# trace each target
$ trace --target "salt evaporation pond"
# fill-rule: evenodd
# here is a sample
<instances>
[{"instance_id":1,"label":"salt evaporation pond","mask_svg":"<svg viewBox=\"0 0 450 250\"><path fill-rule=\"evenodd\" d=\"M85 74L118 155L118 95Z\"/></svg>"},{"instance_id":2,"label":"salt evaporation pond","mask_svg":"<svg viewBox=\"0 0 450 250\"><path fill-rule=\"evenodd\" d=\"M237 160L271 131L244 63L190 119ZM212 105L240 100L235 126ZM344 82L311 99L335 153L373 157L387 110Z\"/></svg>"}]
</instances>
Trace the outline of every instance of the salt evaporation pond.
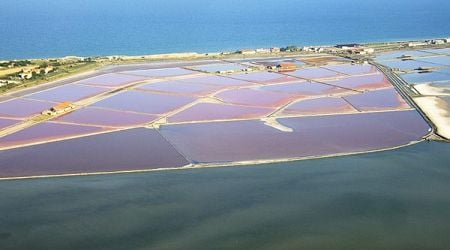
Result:
<instances>
[{"instance_id":1,"label":"salt evaporation pond","mask_svg":"<svg viewBox=\"0 0 450 250\"><path fill-rule=\"evenodd\" d=\"M145 124L155 120L159 117L155 115L144 114L128 112L89 107L78 110L57 118L54 121L66 122L89 125L100 126L123 127L135 126Z\"/></svg>"},{"instance_id":2,"label":"salt evaporation pond","mask_svg":"<svg viewBox=\"0 0 450 250\"><path fill-rule=\"evenodd\" d=\"M108 74L104 74L93 77L88 78L77 82L75 83L90 85L108 87L121 87L128 84L141 81L147 79L146 77L130 75L121 74L117 73L112 73Z\"/></svg>"},{"instance_id":3,"label":"salt evaporation pond","mask_svg":"<svg viewBox=\"0 0 450 250\"><path fill-rule=\"evenodd\" d=\"M268 107L279 107L297 98L295 95L261 90L256 88L249 88L245 89L238 89L228 90L220 93L215 96L219 98L225 102L232 104L237 104L253 106Z\"/></svg>"},{"instance_id":4,"label":"salt evaporation pond","mask_svg":"<svg viewBox=\"0 0 450 250\"><path fill-rule=\"evenodd\" d=\"M261 118L273 112L275 109L271 108L257 107L250 107L217 103L199 103L168 118L169 122L177 122L200 121L205 121L231 119L244 119Z\"/></svg>"},{"instance_id":5,"label":"salt evaporation pond","mask_svg":"<svg viewBox=\"0 0 450 250\"><path fill-rule=\"evenodd\" d=\"M389 81L383 74L379 73L379 74L366 75L362 76L355 76L343 78L336 80L332 80L324 81L323 83L349 89L361 91L370 90L392 86Z\"/></svg>"},{"instance_id":6,"label":"salt evaporation pond","mask_svg":"<svg viewBox=\"0 0 450 250\"><path fill-rule=\"evenodd\" d=\"M137 70L127 71L121 72L124 74L135 75L139 76L152 77L165 77L182 76L186 75L197 74L198 72L193 71L181 68L160 68L162 69L157 69Z\"/></svg>"},{"instance_id":7,"label":"salt evaporation pond","mask_svg":"<svg viewBox=\"0 0 450 250\"><path fill-rule=\"evenodd\" d=\"M356 108L361 111L373 111L391 109L405 109L410 107L397 92L394 88L389 88L387 89L377 90L366 92L359 94L350 95L343 97L345 99Z\"/></svg>"},{"instance_id":8,"label":"salt evaporation pond","mask_svg":"<svg viewBox=\"0 0 450 250\"><path fill-rule=\"evenodd\" d=\"M354 108L344 100L338 97L325 97L321 98L302 100L296 102L288 106L282 110L281 115L307 115L330 114L335 114L347 112L357 112Z\"/></svg>"},{"instance_id":9,"label":"salt evaporation pond","mask_svg":"<svg viewBox=\"0 0 450 250\"><path fill-rule=\"evenodd\" d=\"M88 126L75 125L67 124L61 124L49 122L44 122L33 126L5 136L0 139L0 148L9 147L20 146L24 144L44 143L48 141L62 139L71 137L76 136L85 135L104 131L106 130L100 127Z\"/></svg>"},{"instance_id":10,"label":"salt evaporation pond","mask_svg":"<svg viewBox=\"0 0 450 250\"><path fill-rule=\"evenodd\" d=\"M137 88L139 90L143 90L157 92L170 93L179 94L184 95L182 94L197 95L204 95L211 94L223 88L219 86L213 86L205 84L197 83L188 83L190 82L171 80L173 81L166 81L146 84Z\"/></svg>"},{"instance_id":11,"label":"salt evaporation pond","mask_svg":"<svg viewBox=\"0 0 450 250\"><path fill-rule=\"evenodd\" d=\"M60 102L66 102L64 101L75 102L87 98L109 91L110 89L99 87L82 85L74 84L69 84L46 90L29 95L25 96L28 98L47 101Z\"/></svg>"},{"instance_id":12,"label":"salt evaporation pond","mask_svg":"<svg viewBox=\"0 0 450 250\"><path fill-rule=\"evenodd\" d=\"M160 168L169 168L180 167L188 164L188 161L182 156L155 130L141 128L74 139L69 140L38 145L9 150L0 151L0 178L27 176L57 175L68 174L91 173L134 170L144 170Z\"/></svg>"},{"instance_id":13,"label":"salt evaporation pond","mask_svg":"<svg viewBox=\"0 0 450 250\"><path fill-rule=\"evenodd\" d=\"M351 91L336 86L332 86L316 82L308 82L301 80L300 81L291 83L280 84L263 86L260 89L268 91L282 92L282 93L298 95L303 96L310 96L323 95L341 93L347 93Z\"/></svg>"},{"instance_id":14,"label":"salt evaporation pond","mask_svg":"<svg viewBox=\"0 0 450 250\"><path fill-rule=\"evenodd\" d=\"M288 72L285 74L301 78L309 79L313 79L330 78L335 77L342 76L342 74L324 68L320 68L319 67L315 68L305 68L299 69L293 72Z\"/></svg>"},{"instance_id":15,"label":"salt evaporation pond","mask_svg":"<svg viewBox=\"0 0 450 250\"><path fill-rule=\"evenodd\" d=\"M193 101L197 98L186 96L178 96L161 94L144 92L134 91L127 91L118 94L112 97L102 100L92 106L108 108L125 111L131 111L152 114L161 114L166 113L185 105Z\"/></svg>"},{"instance_id":16,"label":"salt evaporation pond","mask_svg":"<svg viewBox=\"0 0 450 250\"><path fill-rule=\"evenodd\" d=\"M26 118L31 116L36 115L54 106L54 103L47 102L43 101L32 100L22 99L14 99L6 101L0 103L0 116L12 117L17 118Z\"/></svg>"},{"instance_id":17,"label":"salt evaporation pond","mask_svg":"<svg viewBox=\"0 0 450 250\"><path fill-rule=\"evenodd\" d=\"M278 119L280 123L293 129L293 132L283 132L266 125L261 121L254 120L248 121L184 124L165 126L161 126L161 132L177 149L194 162L201 163L221 163L237 161L245 161L292 158L304 157L356 152L388 148L407 144L412 141L420 140L423 136L429 133L429 126L415 110L404 111L350 114L344 115L320 116ZM397 129L401 127L401 132Z\"/></svg>"},{"instance_id":18,"label":"salt evaporation pond","mask_svg":"<svg viewBox=\"0 0 450 250\"><path fill-rule=\"evenodd\" d=\"M378 70L375 66L368 64L340 64L338 65L333 65L323 66L323 68L324 68L342 73L342 74L355 75L370 74L378 72Z\"/></svg>"},{"instance_id":19,"label":"salt evaporation pond","mask_svg":"<svg viewBox=\"0 0 450 250\"><path fill-rule=\"evenodd\" d=\"M263 84L277 83L286 82L296 81L299 79L281 74L270 72L255 72L253 73L248 73L234 74L229 77L231 77L236 79L248 81Z\"/></svg>"}]
</instances>

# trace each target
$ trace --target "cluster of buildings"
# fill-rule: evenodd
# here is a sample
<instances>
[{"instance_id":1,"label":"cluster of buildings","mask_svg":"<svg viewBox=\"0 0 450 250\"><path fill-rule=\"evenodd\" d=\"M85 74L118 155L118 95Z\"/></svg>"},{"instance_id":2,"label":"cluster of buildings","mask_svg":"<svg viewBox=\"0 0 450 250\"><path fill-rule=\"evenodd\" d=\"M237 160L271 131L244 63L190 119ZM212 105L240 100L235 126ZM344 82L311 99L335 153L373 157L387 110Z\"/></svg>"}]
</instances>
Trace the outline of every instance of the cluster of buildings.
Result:
<instances>
[{"instance_id":1,"label":"cluster of buildings","mask_svg":"<svg viewBox=\"0 0 450 250\"><path fill-rule=\"evenodd\" d=\"M277 47L271 47L273 48L268 48L250 49L243 49L238 51L239 54L246 55L262 54L279 53L280 53L281 49Z\"/></svg>"},{"instance_id":2,"label":"cluster of buildings","mask_svg":"<svg viewBox=\"0 0 450 250\"><path fill-rule=\"evenodd\" d=\"M31 68L23 69L23 72L19 73L18 75L20 78L25 80L30 79L33 77L33 74L42 74L46 75L49 73L54 71L55 70L53 66L48 66L44 68Z\"/></svg>"},{"instance_id":3,"label":"cluster of buildings","mask_svg":"<svg viewBox=\"0 0 450 250\"><path fill-rule=\"evenodd\" d=\"M424 46L429 45L438 45L450 43L450 38L445 38L441 39L434 39L430 40L420 41L409 42L408 45L410 47Z\"/></svg>"},{"instance_id":4,"label":"cluster of buildings","mask_svg":"<svg viewBox=\"0 0 450 250\"><path fill-rule=\"evenodd\" d=\"M74 107L74 105L70 102L62 102L53 107L48 110L43 111L42 114L47 115L56 115L65 113L73 109Z\"/></svg>"}]
</instances>

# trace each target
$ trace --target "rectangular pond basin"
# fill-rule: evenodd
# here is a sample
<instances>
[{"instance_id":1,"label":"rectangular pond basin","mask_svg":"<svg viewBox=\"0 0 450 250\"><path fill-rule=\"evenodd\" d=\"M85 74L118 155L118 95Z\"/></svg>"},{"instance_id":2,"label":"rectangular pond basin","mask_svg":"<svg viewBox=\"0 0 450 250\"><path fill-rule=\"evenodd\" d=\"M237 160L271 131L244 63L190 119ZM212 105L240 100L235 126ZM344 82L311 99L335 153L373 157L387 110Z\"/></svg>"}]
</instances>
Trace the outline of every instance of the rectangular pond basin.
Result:
<instances>
[{"instance_id":1,"label":"rectangular pond basin","mask_svg":"<svg viewBox=\"0 0 450 250\"><path fill-rule=\"evenodd\" d=\"M450 55L448 56L443 56L429 57L417 59L416 60L423 62L431 63L436 64L440 66L450 66Z\"/></svg>"},{"instance_id":2,"label":"rectangular pond basin","mask_svg":"<svg viewBox=\"0 0 450 250\"><path fill-rule=\"evenodd\" d=\"M180 124L176 125L162 126L160 130L163 136L167 138L181 153L196 163L222 163L226 162L282 159L339 154L343 153L362 152L369 150L383 149L403 145L420 139L429 132L428 125L415 110L409 111L346 114L344 115L316 116L278 119L281 124L293 129L293 132L284 132L266 125L261 121L254 120L250 121L217 122L213 123Z\"/></svg>"},{"instance_id":3,"label":"rectangular pond basin","mask_svg":"<svg viewBox=\"0 0 450 250\"><path fill-rule=\"evenodd\" d=\"M25 118L33 116L39 114L44 111L49 109L56 104L48 102L42 101L31 100L21 99L13 99L6 101L0 103L0 116L19 118Z\"/></svg>"},{"instance_id":4,"label":"rectangular pond basin","mask_svg":"<svg viewBox=\"0 0 450 250\"><path fill-rule=\"evenodd\" d=\"M116 73L107 73L109 74L104 74L89 78L76 82L76 83L90 85L109 87L120 87L131 84L132 83L142 81L149 78L141 76L129 75L128 75Z\"/></svg>"},{"instance_id":5,"label":"rectangular pond basin","mask_svg":"<svg viewBox=\"0 0 450 250\"><path fill-rule=\"evenodd\" d=\"M368 64L340 64L336 65L330 65L324 66L322 67L331 70L336 71L343 74L352 75L372 74L373 73L379 72L377 68L375 66Z\"/></svg>"},{"instance_id":6,"label":"rectangular pond basin","mask_svg":"<svg viewBox=\"0 0 450 250\"><path fill-rule=\"evenodd\" d=\"M105 92L110 91L110 89L101 87L80 85L76 84L68 84L63 86L54 88L46 90L25 96L27 98L57 102L64 102L68 101L71 102L75 102L87 98L98 95Z\"/></svg>"},{"instance_id":7,"label":"rectangular pond basin","mask_svg":"<svg viewBox=\"0 0 450 250\"><path fill-rule=\"evenodd\" d=\"M285 75L272 72L267 72L263 71L265 72L257 72L247 73L233 74L229 76L236 79L248 81L261 84L280 83L284 82L288 82L297 81L298 79L288 76Z\"/></svg>"},{"instance_id":8,"label":"rectangular pond basin","mask_svg":"<svg viewBox=\"0 0 450 250\"><path fill-rule=\"evenodd\" d=\"M186 81L180 81L175 80L171 81L166 81L146 84L137 88L139 90L150 91L155 92L168 93L184 95L196 95L201 96L210 94L215 92L226 87L215 85L210 85L198 83L190 83Z\"/></svg>"},{"instance_id":9,"label":"rectangular pond basin","mask_svg":"<svg viewBox=\"0 0 450 250\"><path fill-rule=\"evenodd\" d=\"M250 119L261 118L273 112L275 110L272 108L256 107L250 107L234 105L223 104L217 103L199 103L168 118L169 122L179 122L202 121L222 120L235 119Z\"/></svg>"},{"instance_id":10,"label":"rectangular pond basin","mask_svg":"<svg viewBox=\"0 0 450 250\"><path fill-rule=\"evenodd\" d=\"M222 71L239 71L248 68L240 64L234 63L219 63L217 64L207 64L203 65L195 66L190 67L190 68L211 73L214 73Z\"/></svg>"},{"instance_id":11,"label":"rectangular pond basin","mask_svg":"<svg viewBox=\"0 0 450 250\"><path fill-rule=\"evenodd\" d=\"M19 120L10 119L4 118L0 118L0 130L2 129L18 123L22 121Z\"/></svg>"},{"instance_id":12,"label":"rectangular pond basin","mask_svg":"<svg viewBox=\"0 0 450 250\"><path fill-rule=\"evenodd\" d=\"M351 105L341 98L337 97L325 97L321 98L313 99L300 100L288 106L282 110L281 115L310 115L329 114L333 114L353 112L357 112Z\"/></svg>"},{"instance_id":13,"label":"rectangular pond basin","mask_svg":"<svg viewBox=\"0 0 450 250\"><path fill-rule=\"evenodd\" d=\"M336 80L332 80L324 81L325 83L339 87L360 91L370 90L379 88L392 87L392 85L387 78L383 74L379 73L380 74L376 74L357 76L353 76Z\"/></svg>"},{"instance_id":14,"label":"rectangular pond basin","mask_svg":"<svg viewBox=\"0 0 450 250\"><path fill-rule=\"evenodd\" d=\"M416 72L412 73L402 74L401 77L409 83L412 84L429 83L433 82L446 81L450 80L450 74L440 70L424 73L420 73Z\"/></svg>"},{"instance_id":15,"label":"rectangular pond basin","mask_svg":"<svg viewBox=\"0 0 450 250\"><path fill-rule=\"evenodd\" d=\"M398 59L402 57L403 56L410 56L414 58L422 57L424 56L428 56L432 55L432 54L425 51L411 50L404 50L402 51L386 52L378 54L376 57L376 59L377 61L388 60Z\"/></svg>"},{"instance_id":16,"label":"rectangular pond basin","mask_svg":"<svg viewBox=\"0 0 450 250\"><path fill-rule=\"evenodd\" d=\"M287 72L286 74L297 77L307 79L314 79L329 78L333 77L342 76L342 74L323 68L315 67L313 68L305 68L299 69L293 72Z\"/></svg>"},{"instance_id":17,"label":"rectangular pond basin","mask_svg":"<svg viewBox=\"0 0 450 250\"><path fill-rule=\"evenodd\" d=\"M178 81L186 83L195 84L203 84L217 86L223 87L240 86L252 86L257 84L252 82L234 79L229 77L225 76L207 75L207 76L196 77L187 79L183 79L179 80Z\"/></svg>"},{"instance_id":18,"label":"rectangular pond basin","mask_svg":"<svg viewBox=\"0 0 450 250\"><path fill-rule=\"evenodd\" d=\"M413 70L417 69L421 67L429 67L431 68L438 67L440 66L432 63L430 63L421 61L411 60L404 60L406 61L398 60L394 60L390 61L380 61L379 63L384 65L393 69L408 70Z\"/></svg>"},{"instance_id":19,"label":"rectangular pond basin","mask_svg":"<svg viewBox=\"0 0 450 250\"><path fill-rule=\"evenodd\" d=\"M77 136L101 132L107 130L99 127L89 126L74 125L66 124L60 124L49 122L44 122L22 130L12 134L7 135L1 138L0 139L0 149L6 147L20 146L26 144L43 143L49 141L62 139Z\"/></svg>"},{"instance_id":20,"label":"rectangular pond basin","mask_svg":"<svg viewBox=\"0 0 450 250\"><path fill-rule=\"evenodd\" d=\"M349 90L316 82L308 82L301 80L297 82L280 84L262 86L260 89L268 91L272 91L303 96L307 96L326 95L331 94L351 92Z\"/></svg>"},{"instance_id":21,"label":"rectangular pond basin","mask_svg":"<svg viewBox=\"0 0 450 250\"><path fill-rule=\"evenodd\" d=\"M167 68L155 69L139 70L125 71L120 73L140 76L151 77L170 77L187 75L194 74L198 74L198 72L193 71L182 68L177 67L173 68Z\"/></svg>"},{"instance_id":22,"label":"rectangular pond basin","mask_svg":"<svg viewBox=\"0 0 450 250\"><path fill-rule=\"evenodd\" d=\"M298 96L290 94L274 92L270 91L266 91L256 88L244 88L242 89L238 89L228 90L220 93L216 95L216 97L230 104L236 104L254 106L265 107L269 107L273 108L282 106L293 100L298 98Z\"/></svg>"},{"instance_id":23,"label":"rectangular pond basin","mask_svg":"<svg viewBox=\"0 0 450 250\"><path fill-rule=\"evenodd\" d=\"M196 97L184 96L179 96L145 92L135 91L126 91L100 101L94 104L93 106L113 109L125 111L131 111L152 114L163 114L179 108L196 100Z\"/></svg>"},{"instance_id":24,"label":"rectangular pond basin","mask_svg":"<svg viewBox=\"0 0 450 250\"><path fill-rule=\"evenodd\" d=\"M450 55L450 48L445 48L441 49L431 49L421 50L424 52L436 54L445 55Z\"/></svg>"},{"instance_id":25,"label":"rectangular pond basin","mask_svg":"<svg viewBox=\"0 0 450 250\"><path fill-rule=\"evenodd\" d=\"M398 93L394 88L387 88L389 89L375 90L366 92L358 94L350 95L343 97L345 99L357 109L361 111L372 111L400 109L406 109L410 107Z\"/></svg>"},{"instance_id":26,"label":"rectangular pond basin","mask_svg":"<svg viewBox=\"0 0 450 250\"><path fill-rule=\"evenodd\" d=\"M126 127L141 125L148 123L157 119L159 117L155 115L149 115L145 114L128 112L111 110L100 108L87 107L89 108L83 108L59 117L52 121L57 121L87 125L102 126L115 127L119 128Z\"/></svg>"},{"instance_id":27,"label":"rectangular pond basin","mask_svg":"<svg viewBox=\"0 0 450 250\"><path fill-rule=\"evenodd\" d=\"M58 175L65 174L94 173L116 171L145 170L163 168L168 168L181 167L188 164L188 161L182 156L155 130L141 128L85 137L15 149L0 151L0 178L13 177Z\"/></svg>"}]
</instances>

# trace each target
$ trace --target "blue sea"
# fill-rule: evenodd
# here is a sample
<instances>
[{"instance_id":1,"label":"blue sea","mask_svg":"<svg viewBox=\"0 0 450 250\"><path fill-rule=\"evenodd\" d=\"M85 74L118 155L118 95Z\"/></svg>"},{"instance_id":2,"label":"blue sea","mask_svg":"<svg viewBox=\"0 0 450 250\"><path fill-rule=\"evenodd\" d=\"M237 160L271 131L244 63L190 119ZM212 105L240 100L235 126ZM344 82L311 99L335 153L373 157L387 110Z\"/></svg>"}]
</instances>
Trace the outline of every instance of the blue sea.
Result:
<instances>
[{"instance_id":1,"label":"blue sea","mask_svg":"<svg viewBox=\"0 0 450 250\"><path fill-rule=\"evenodd\" d=\"M388 151L350 156L253 166L167 171L142 173L0 181L0 249L239 249L450 249L450 143L422 142L411 146ZM401 0L356 1L308 0L263 1L151 0L1 0L0 5L0 59L55 57L74 55L144 54L193 51L202 52L232 50L248 47L258 47L400 40L450 36L450 0L413 1Z\"/></svg>"},{"instance_id":2,"label":"blue sea","mask_svg":"<svg viewBox=\"0 0 450 250\"><path fill-rule=\"evenodd\" d=\"M1 0L0 5L0 59L44 58L71 55L89 56L126 54L130 55L193 51L198 52L226 51L250 47L262 47L294 45L317 45L353 42L386 41L450 36L450 2L446 0L415 1L407 0L387 0L367 1L345 0L289 0L279 1L257 0L229 0L225 1L211 0L70 0Z\"/></svg>"}]
</instances>

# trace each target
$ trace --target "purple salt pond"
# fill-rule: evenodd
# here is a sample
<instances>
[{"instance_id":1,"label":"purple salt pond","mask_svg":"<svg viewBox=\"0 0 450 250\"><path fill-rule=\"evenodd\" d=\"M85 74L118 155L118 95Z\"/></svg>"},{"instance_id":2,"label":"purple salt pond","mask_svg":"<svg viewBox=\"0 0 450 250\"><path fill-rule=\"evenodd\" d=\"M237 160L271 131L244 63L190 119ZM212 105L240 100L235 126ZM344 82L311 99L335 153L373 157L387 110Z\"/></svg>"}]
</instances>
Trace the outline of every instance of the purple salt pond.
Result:
<instances>
[{"instance_id":1,"label":"purple salt pond","mask_svg":"<svg viewBox=\"0 0 450 250\"><path fill-rule=\"evenodd\" d=\"M368 64L341 64L337 65L331 65L323 66L323 68L329 69L335 71L342 73L342 74L355 75L369 74L379 72L377 68L375 66Z\"/></svg>"},{"instance_id":2,"label":"purple salt pond","mask_svg":"<svg viewBox=\"0 0 450 250\"><path fill-rule=\"evenodd\" d=\"M246 68L248 68L244 66L236 63L221 63L217 64L210 64L195 66L191 68L193 68L202 71L213 73L221 71L233 71L242 70Z\"/></svg>"},{"instance_id":3,"label":"purple salt pond","mask_svg":"<svg viewBox=\"0 0 450 250\"><path fill-rule=\"evenodd\" d=\"M347 88L349 89L362 91L366 90L370 90L379 88L392 87L392 86L388 79L384 75L380 73L381 74L377 74L358 76L354 76L341 79L328 81L323 81L325 83L339 87Z\"/></svg>"},{"instance_id":4,"label":"purple salt pond","mask_svg":"<svg viewBox=\"0 0 450 250\"><path fill-rule=\"evenodd\" d=\"M191 83L184 81L172 81L168 81L152 83L141 86L136 89L147 91L178 94L185 95L183 94L192 95L205 95L210 94L222 89L222 87L209 85L198 83Z\"/></svg>"},{"instance_id":5,"label":"purple salt pond","mask_svg":"<svg viewBox=\"0 0 450 250\"><path fill-rule=\"evenodd\" d=\"M377 90L366 92L359 94L351 95L343 97L356 108L361 111L372 111L376 110L397 109L405 109L410 107L397 92L394 88L389 88L387 89Z\"/></svg>"},{"instance_id":6,"label":"purple salt pond","mask_svg":"<svg viewBox=\"0 0 450 250\"><path fill-rule=\"evenodd\" d=\"M188 164L188 161L182 156L155 130L140 128L109 133L32 146L8 150L0 151L0 178L11 177L54 175L117 171L146 170L152 169L181 167Z\"/></svg>"},{"instance_id":7,"label":"purple salt pond","mask_svg":"<svg viewBox=\"0 0 450 250\"><path fill-rule=\"evenodd\" d=\"M450 66L450 56L438 56L434 57L421 58L415 59L418 61L429 63L437 64L437 66Z\"/></svg>"},{"instance_id":8,"label":"purple salt pond","mask_svg":"<svg viewBox=\"0 0 450 250\"><path fill-rule=\"evenodd\" d=\"M28 98L40 100L44 100L56 102L66 102L64 101L75 102L87 98L109 91L110 89L100 87L80 85L74 84L69 84L39 92L26 96Z\"/></svg>"},{"instance_id":9,"label":"purple salt pond","mask_svg":"<svg viewBox=\"0 0 450 250\"><path fill-rule=\"evenodd\" d=\"M265 116L269 114L275 110L270 108L250 107L211 103L201 103L193 106L186 110L180 112L168 118L169 122L177 122L200 121L220 120L231 119L247 119L260 118Z\"/></svg>"},{"instance_id":10,"label":"purple salt pond","mask_svg":"<svg viewBox=\"0 0 450 250\"><path fill-rule=\"evenodd\" d=\"M0 116L19 118L26 118L40 113L50 108L56 104L43 101L30 100L22 99L13 99L11 100L0 103Z\"/></svg>"},{"instance_id":11,"label":"purple salt pond","mask_svg":"<svg viewBox=\"0 0 450 250\"><path fill-rule=\"evenodd\" d=\"M121 72L124 74L135 75L139 76L152 77L169 77L187 75L193 74L197 74L198 72L193 71L181 68L160 68L162 69L157 69L139 70L127 71Z\"/></svg>"},{"instance_id":12,"label":"purple salt pond","mask_svg":"<svg viewBox=\"0 0 450 250\"><path fill-rule=\"evenodd\" d=\"M142 81L149 78L140 76L128 75L117 73L108 73L110 74L105 74L89 78L77 82L75 82L79 84L94 85L108 87L119 87L127 85L136 82Z\"/></svg>"},{"instance_id":13,"label":"purple salt pond","mask_svg":"<svg viewBox=\"0 0 450 250\"><path fill-rule=\"evenodd\" d=\"M438 67L440 66L432 63L422 61L410 60L404 60L406 61L398 60L393 60L391 61L380 61L379 63L391 68L395 69L406 70L412 70L417 69L421 67L428 67L432 68L434 67Z\"/></svg>"},{"instance_id":14,"label":"purple salt pond","mask_svg":"<svg viewBox=\"0 0 450 250\"><path fill-rule=\"evenodd\" d=\"M348 90L337 87L319 83L315 82L308 82L301 80L300 81L291 83L280 84L272 85L268 85L260 87L260 89L268 91L272 91L298 95L303 96L307 96L324 95L338 93L351 92Z\"/></svg>"},{"instance_id":15,"label":"purple salt pond","mask_svg":"<svg viewBox=\"0 0 450 250\"><path fill-rule=\"evenodd\" d=\"M253 106L266 107L278 107L282 106L295 99L298 98L296 95L266 91L254 88L238 89L228 90L220 93L215 96L217 97L225 102L232 104L236 104Z\"/></svg>"},{"instance_id":16,"label":"purple salt pond","mask_svg":"<svg viewBox=\"0 0 450 250\"><path fill-rule=\"evenodd\" d=\"M317 68L307 68L299 69L293 72L288 72L285 74L301 78L310 79L333 78L332 77L342 76L342 74L323 68L315 67Z\"/></svg>"},{"instance_id":17,"label":"purple salt pond","mask_svg":"<svg viewBox=\"0 0 450 250\"><path fill-rule=\"evenodd\" d=\"M161 114L166 113L181 107L192 102L196 100L196 97L184 96L179 96L169 95L154 93L134 91L126 91L116 95L100 101L94 104L94 106L126 111L130 111L146 113L151 114Z\"/></svg>"},{"instance_id":18,"label":"purple salt pond","mask_svg":"<svg viewBox=\"0 0 450 250\"><path fill-rule=\"evenodd\" d=\"M158 116L152 115L134 113L118 111L104 109L98 108L83 108L57 118L55 121L59 121L87 125L103 126L118 127L124 127L135 126L145 124L150 122L158 118Z\"/></svg>"},{"instance_id":19,"label":"purple salt pond","mask_svg":"<svg viewBox=\"0 0 450 250\"><path fill-rule=\"evenodd\" d=\"M338 97L326 97L322 98L301 100L294 103L285 108L282 112L282 115L307 115L330 114L334 114L348 112L357 112L354 108L344 100Z\"/></svg>"},{"instance_id":20,"label":"purple salt pond","mask_svg":"<svg viewBox=\"0 0 450 250\"><path fill-rule=\"evenodd\" d=\"M181 124L161 127L161 133L183 154L194 162L205 163L216 163L238 161L267 160L330 155L334 154L358 152L388 148L407 144L412 141L420 140L424 135L428 134L429 128L427 124L415 110L406 111L348 114L346 115L316 116L278 119L280 123L293 129L293 132L284 132L268 126L260 121L245 121Z\"/></svg>"},{"instance_id":21,"label":"purple salt pond","mask_svg":"<svg viewBox=\"0 0 450 250\"><path fill-rule=\"evenodd\" d=\"M60 124L48 122L44 122L9 135L0 138L0 148L6 147L17 146L24 144L41 143L48 141L72 137L75 136L90 134L105 131L105 129L98 127L88 126L74 125L64 124Z\"/></svg>"},{"instance_id":22,"label":"purple salt pond","mask_svg":"<svg viewBox=\"0 0 450 250\"><path fill-rule=\"evenodd\" d=\"M248 81L261 84L279 83L286 82L298 81L298 79L288 76L281 74L270 72L255 72L253 73L243 73L230 75L231 78Z\"/></svg>"},{"instance_id":23,"label":"purple salt pond","mask_svg":"<svg viewBox=\"0 0 450 250\"><path fill-rule=\"evenodd\" d=\"M11 119L0 118L0 130L2 129L18 123L20 122L19 120L15 120ZM0 139L1 141L1 137Z\"/></svg>"}]
</instances>

